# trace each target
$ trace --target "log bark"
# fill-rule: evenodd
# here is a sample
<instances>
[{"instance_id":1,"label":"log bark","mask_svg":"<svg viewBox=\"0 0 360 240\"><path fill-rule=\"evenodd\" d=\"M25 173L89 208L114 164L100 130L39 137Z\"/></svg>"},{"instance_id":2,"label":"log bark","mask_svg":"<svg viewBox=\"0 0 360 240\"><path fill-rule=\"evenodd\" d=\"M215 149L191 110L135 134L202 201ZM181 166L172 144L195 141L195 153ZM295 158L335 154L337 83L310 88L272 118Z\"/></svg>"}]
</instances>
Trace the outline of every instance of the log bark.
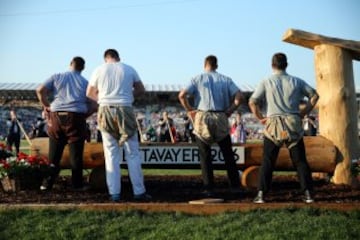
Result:
<instances>
[{"instance_id":1,"label":"log bark","mask_svg":"<svg viewBox=\"0 0 360 240\"><path fill-rule=\"evenodd\" d=\"M349 51L333 45L322 44L315 47L315 63L317 83L317 90L320 96L318 104L319 110L319 126L320 134L334 143L338 150L337 159L336 157L337 164L334 175L333 180L335 184L351 184L352 178L350 168L352 159L356 159L360 157L360 148L358 134L355 87L352 64L352 55Z\"/></svg>"}]
</instances>

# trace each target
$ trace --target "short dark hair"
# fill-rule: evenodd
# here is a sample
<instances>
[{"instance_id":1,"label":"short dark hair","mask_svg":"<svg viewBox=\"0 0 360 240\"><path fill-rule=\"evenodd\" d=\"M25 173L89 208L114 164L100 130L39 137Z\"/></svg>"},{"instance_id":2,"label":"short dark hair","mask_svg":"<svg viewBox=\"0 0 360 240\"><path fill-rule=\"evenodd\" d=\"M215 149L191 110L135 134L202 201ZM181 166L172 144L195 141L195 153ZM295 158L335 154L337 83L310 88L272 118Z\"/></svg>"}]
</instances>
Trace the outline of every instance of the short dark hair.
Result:
<instances>
[{"instance_id":1,"label":"short dark hair","mask_svg":"<svg viewBox=\"0 0 360 240\"><path fill-rule=\"evenodd\" d=\"M71 64L73 64L74 69L78 71L82 71L85 67L85 60L81 57L77 56L73 58L71 62Z\"/></svg>"},{"instance_id":2,"label":"short dark hair","mask_svg":"<svg viewBox=\"0 0 360 240\"><path fill-rule=\"evenodd\" d=\"M206 57L205 60L204 64L206 64L204 65L208 64L210 65L212 70L216 70L218 67L217 61L217 57L213 55L210 55Z\"/></svg>"},{"instance_id":3,"label":"short dark hair","mask_svg":"<svg viewBox=\"0 0 360 240\"><path fill-rule=\"evenodd\" d=\"M120 60L119 53L114 49L107 49L104 53L104 58L109 57L113 58L119 61Z\"/></svg>"},{"instance_id":4,"label":"short dark hair","mask_svg":"<svg viewBox=\"0 0 360 240\"><path fill-rule=\"evenodd\" d=\"M287 67L288 66L287 59L286 55L283 53L275 53L272 58L272 67L279 70L285 70Z\"/></svg>"}]
</instances>

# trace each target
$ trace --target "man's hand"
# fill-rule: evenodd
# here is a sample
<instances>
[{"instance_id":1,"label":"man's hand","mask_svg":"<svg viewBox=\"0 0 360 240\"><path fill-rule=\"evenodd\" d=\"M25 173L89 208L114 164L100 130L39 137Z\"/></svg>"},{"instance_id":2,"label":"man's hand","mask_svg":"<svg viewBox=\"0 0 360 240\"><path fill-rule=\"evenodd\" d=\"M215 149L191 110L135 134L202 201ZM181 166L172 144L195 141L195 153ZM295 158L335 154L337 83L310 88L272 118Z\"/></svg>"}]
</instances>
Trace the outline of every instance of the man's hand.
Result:
<instances>
[{"instance_id":1,"label":"man's hand","mask_svg":"<svg viewBox=\"0 0 360 240\"><path fill-rule=\"evenodd\" d=\"M191 120L193 123L195 119L195 116L197 112L196 110L192 110L187 112L187 115Z\"/></svg>"},{"instance_id":2,"label":"man's hand","mask_svg":"<svg viewBox=\"0 0 360 240\"><path fill-rule=\"evenodd\" d=\"M264 125L266 124L268 118L261 118L263 119L259 119L260 123Z\"/></svg>"},{"instance_id":3,"label":"man's hand","mask_svg":"<svg viewBox=\"0 0 360 240\"><path fill-rule=\"evenodd\" d=\"M261 124L265 125L267 120L267 117L264 117L261 112L259 106L254 102L250 100L249 103L249 107L251 111L260 122Z\"/></svg>"}]
</instances>

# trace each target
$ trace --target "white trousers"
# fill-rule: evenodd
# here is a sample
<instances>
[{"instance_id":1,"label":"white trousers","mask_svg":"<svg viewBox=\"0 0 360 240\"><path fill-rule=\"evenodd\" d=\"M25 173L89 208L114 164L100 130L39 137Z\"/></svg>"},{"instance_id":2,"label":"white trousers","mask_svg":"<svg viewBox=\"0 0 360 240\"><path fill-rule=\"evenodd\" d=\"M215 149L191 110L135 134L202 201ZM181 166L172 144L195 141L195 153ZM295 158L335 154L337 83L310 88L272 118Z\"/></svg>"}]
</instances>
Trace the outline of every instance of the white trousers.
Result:
<instances>
[{"instance_id":1,"label":"white trousers","mask_svg":"<svg viewBox=\"0 0 360 240\"><path fill-rule=\"evenodd\" d=\"M104 131L101 131L102 137L105 160L106 178L108 189L110 195L117 194L121 194L121 182L120 161L122 157L122 152L118 142L112 135ZM129 138L123 145L125 153L125 158L127 162L130 179L132 184L133 192L136 195L140 194L145 193L144 179L141 167L141 157L139 147L139 143L137 137L137 133L135 135Z\"/></svg>"}]
</instances>

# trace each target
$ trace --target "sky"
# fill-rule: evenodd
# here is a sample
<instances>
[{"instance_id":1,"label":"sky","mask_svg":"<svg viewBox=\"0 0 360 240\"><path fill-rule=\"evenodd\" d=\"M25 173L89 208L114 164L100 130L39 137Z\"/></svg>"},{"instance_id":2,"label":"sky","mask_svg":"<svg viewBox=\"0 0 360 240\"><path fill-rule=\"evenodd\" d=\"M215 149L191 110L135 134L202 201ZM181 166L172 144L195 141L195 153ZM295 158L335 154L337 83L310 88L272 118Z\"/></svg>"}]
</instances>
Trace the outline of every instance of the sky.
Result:
<instances>
[{"instance_id":1,"label":"sky","mask_svg":"<svg viewBox=\"0 0 360 240\"><path fill-rule=\"evenodd\" d=\"M86 61L86 68L82 74L89 80L94 68L103 63L103 54L106 49L113 48L117 49L123 62L133 66L138 72L144 84L163 85L186 85L192 77L202 72L204 58L211 53L217 56L219 65L218 72L231 77L239 86L244 85L256 86L263 78L271 74L270 59L275 52L287 53L289 65L287 71L305 80L312 86L316 87L314 64L314 52L310 49L283 42L282 38L287 29L292 28L332 37L360 41L360 0L304 0L300 1L278 0L267 1L255 0L122 0L80 0L76 1L64 0L59 1L47 0L0 0L0 82L23 83L42 83L53 74L69 70L70 59L75 56L82 56ZM353 61L354 75L356 88L360 90L360 62Z\"/></svg>"}]
</instances>

